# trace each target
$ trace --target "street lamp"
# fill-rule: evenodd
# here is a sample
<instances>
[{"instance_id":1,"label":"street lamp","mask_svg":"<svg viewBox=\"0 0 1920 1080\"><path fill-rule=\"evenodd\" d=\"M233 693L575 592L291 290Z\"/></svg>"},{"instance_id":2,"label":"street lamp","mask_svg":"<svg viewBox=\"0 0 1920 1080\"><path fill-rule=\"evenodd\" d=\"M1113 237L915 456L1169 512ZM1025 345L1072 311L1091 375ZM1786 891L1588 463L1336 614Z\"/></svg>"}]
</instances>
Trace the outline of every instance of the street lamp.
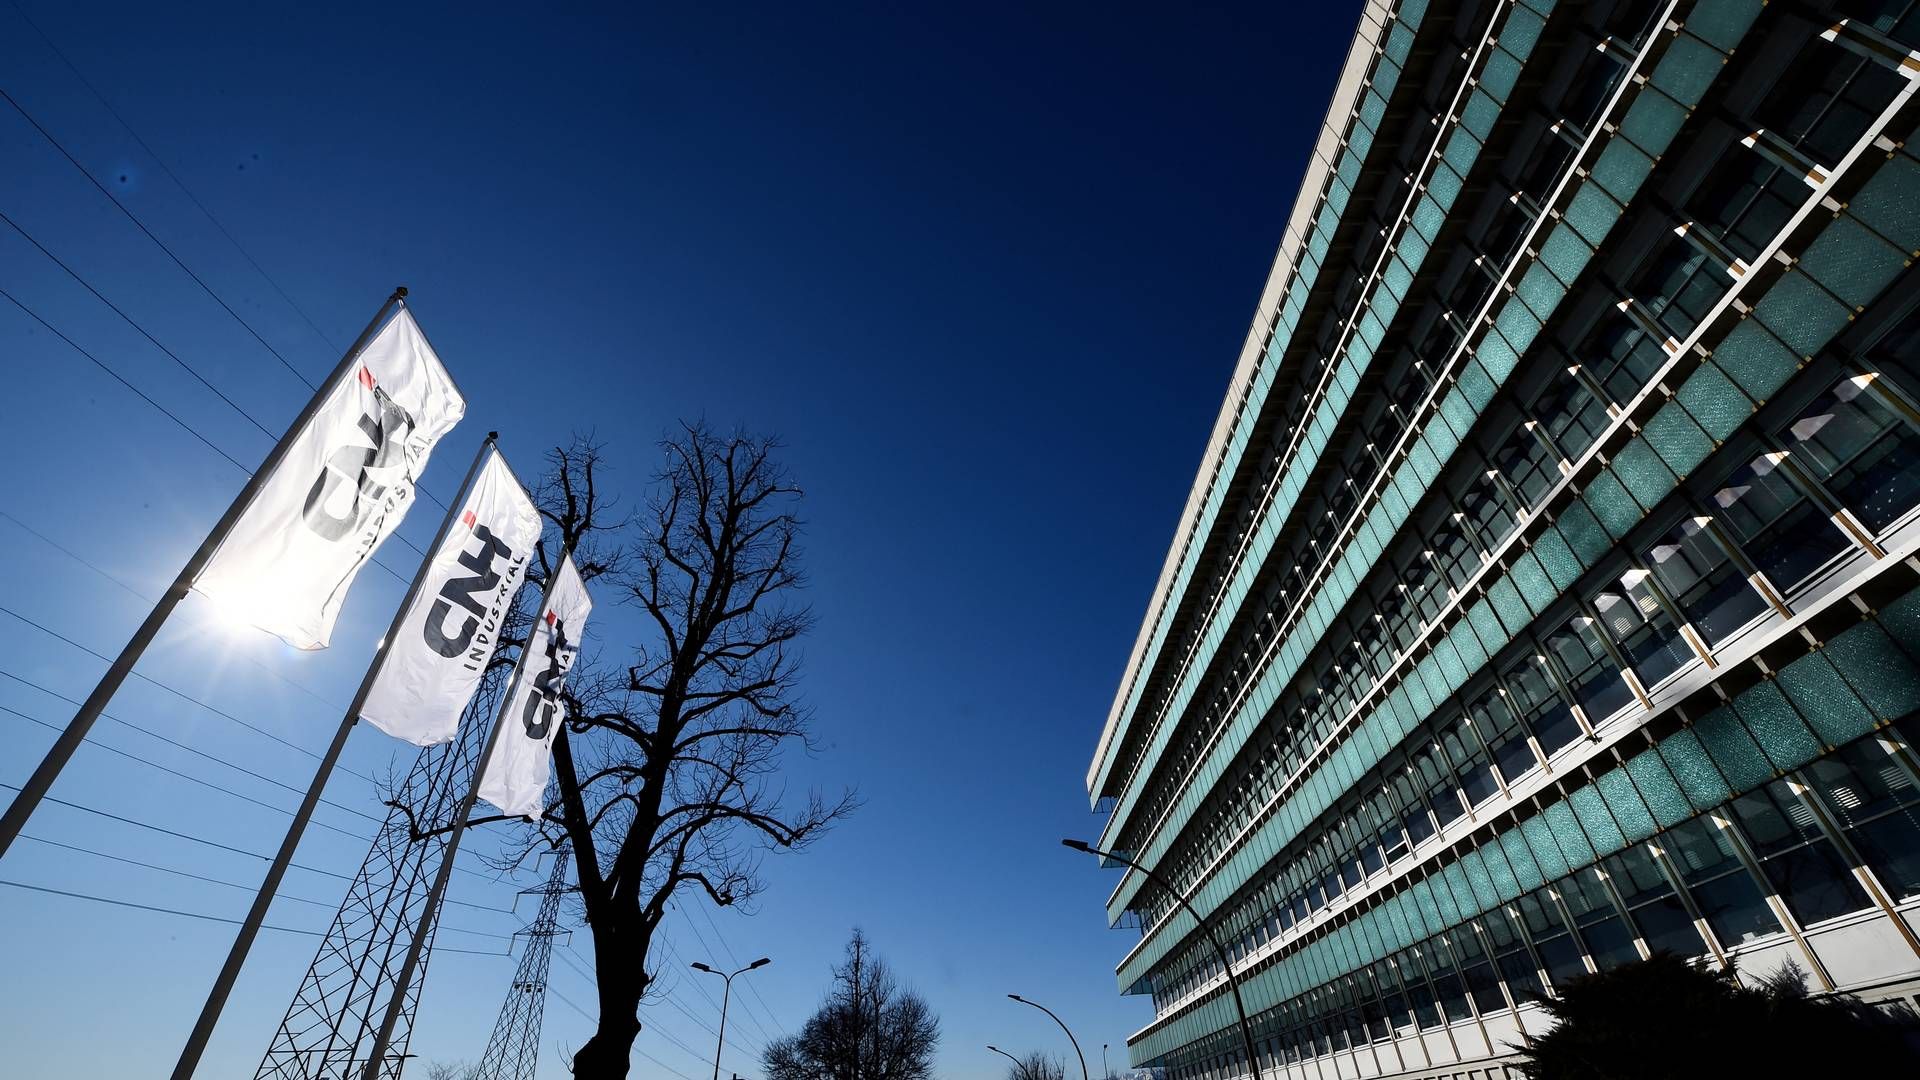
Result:
<instances>
[{"instance_id":1,"label":"street lamp","mask_svg":"<svg viewBox=\"0 0 1920 1080\"><path fill-rule=\"evenodd\" d=\"M691 962L690 967L696 970L722 977L724 982L723 997L714 1070L714 1080L719 1080L720 1061L724 1043L724 1035L732 978L770 963L770 958L762 957L744 967L730 973L724 973L700 962Z\"/></svg>"},{"instance_id":2,"label":"street lamp","mask_svg":"<svg viewBox=\"0 0 1920 1080\"><path fill-rule=\"evenodd\" d=\"M1016 1074L1022 1080L1027 1080L1027 1070L1025 1064L1018 1058L994 1045L988 1044L987 1049L1007 1058L1015 1064Z\"/></svg>"},{"instance_id":3,"label":"street lamp","mask_svg":"<svg viewBox=\"0 0 1920 1080\"><path fill-rule=\"evenodd\" d=\"M1046 1013L1066 1032L1076 1052L1083 1074L1083 1080L1089 1080L1084 1057L1077 1042L1071 1031L1058 1016L1044 1006L1015 994L1006 995L1014 1001L1032 1006Z\"/></svg>"},{"instance_id":4,"label":"street lamp","mask_svg":"<svg viewBox=\"0 0 1920 1080\"><path fill-rule=\"evenodd\" d=\"M1251 1030L1239 985L1226 952L1205 921L1193 908L1182 893L1154 871L1114 852L1100 850L1081 840L1063 839L1062 844L1067 848L1113 860L1138 871L1157 884L1177 901L1194 919L1214 949L1235 1002L1243 1044L1252 1080L1260 1080L1258 1061Z\"/></svg>"},{"instance_id":5,"label":"street lamp","mask_svg":"<svg viewBox=\"0 0 1920 1080\"><path fill-rule=\"evenodd\" d=\"M1113 1074L1108 1063L1107 1054L1109 1044L1103 1042L1102 1046L1103 1080L1111 1080Z\"/></svg>"}]
</instances>

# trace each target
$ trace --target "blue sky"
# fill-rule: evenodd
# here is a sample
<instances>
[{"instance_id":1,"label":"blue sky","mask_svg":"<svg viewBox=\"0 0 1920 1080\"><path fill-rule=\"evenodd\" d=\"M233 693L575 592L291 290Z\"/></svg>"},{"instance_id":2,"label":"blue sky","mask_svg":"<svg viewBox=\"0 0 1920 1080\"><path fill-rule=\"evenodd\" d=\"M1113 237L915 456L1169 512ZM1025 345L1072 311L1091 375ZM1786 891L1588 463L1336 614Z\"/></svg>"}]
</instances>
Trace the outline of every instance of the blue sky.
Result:
<instances>
[{"instance_id":1,"label":"blue sky","mask_svg":"<svg viewBox=\"0 0 1920 1080\"><path fill-rule=\"evenodd\" d=\"M648 1007L635 1076L708 1075L715 1007L682 963L773 955L730 1027L725 1069L757 1077L756 1046L809 1014L851 927L858 924L943 1018L942 1078L987 1080L1005 1071L983 1044L1069 1053L1047 1017L1004 999L1018 991L1060 1011L1094 1057L1148 1019L1146 1003L1116 996L1112 968L1134 936L1105 928L1100 906L1115 880L1056 844L1097 830L1082 779L1250 316L1357 13L1349 4L1228 9L683 7L641 12L221 6L104 8L19 1L318 328L259 275L9 6L0 9L0 82L304 376L317 381L395 283L411 287L416 315L470 398L469 418L434 455L426 486L445 495L489 427L524 474L573 429L607 440L618 486L641 498L659 434L679 416L779 433L806 492L808 596L818 615L805 682L825 751L793 762L794 785L858 786L867 806L811 853L768 862L769 888L751 915L683 909L670 923L669 999ZM0 482L0 555L12 571L0 619L0 780L18 784L52 739L72 707L35 688L81 698L105 665L75 646L115 652L239 486L239 471L21 313L0 301L0 413L13 463ZM234 928L0 886L0 1040L9 1077L165 1075ZM272 431L291 420L308 392L11 110L0 106L0 208ZM327 653L298 655L259 634L226 632L190 599L140 671L303 748L322 747L402 589L389 574L363 574ZM251 886L260 862L49 804L0 867L2 879L235 918L248 891L107 860L62 843ZM283 808L293 793L105 721L53 795L249 851L271 851L286 817L115 754L110 746ZM252 466L271 442L9 230L0 226L0 285L228 453ZM431 1061L478 1057L512 969L508 958L443 952L435 957L412 1049ZM266 778L303 787L312 759L138 680L108 711ZM201 1075L249 1076L314 948L314 938L270 932L256 948ZM379 811L372 784L339 774L299 861L351 874ZM323 928L341 882L295 870L270 922ZM556 1077L591 1026L567 1001L550 1000L540 1075ZM449 912L441 942L498 951L516 918L471 908ZM409 756L364 727L353 735L345 765L375 775ZM456 874L453 899L503 908L528 884ZM605 597L595 615L597 648L616 655L639 624ZM567 960L551 976L556 992L591 1012L593 995ZM401 531L423 547L438 521L424 503ZM381 559L410 575L412 553L390 542Z\"/></svg>"}]
</instances>

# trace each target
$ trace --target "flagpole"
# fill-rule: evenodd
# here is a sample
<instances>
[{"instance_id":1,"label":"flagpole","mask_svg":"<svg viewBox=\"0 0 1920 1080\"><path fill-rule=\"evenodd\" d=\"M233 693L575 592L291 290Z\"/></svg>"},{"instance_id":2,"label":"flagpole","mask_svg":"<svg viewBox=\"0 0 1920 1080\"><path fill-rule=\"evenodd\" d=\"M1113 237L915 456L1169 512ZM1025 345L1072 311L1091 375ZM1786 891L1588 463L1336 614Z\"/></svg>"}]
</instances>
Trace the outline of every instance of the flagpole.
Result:
<instances>
[{"instance_id":1,"label":"flagpole","mask_svg":"<svg viewBox=\"0 0 1920 1080\"><path fill-rule=\"evenodd\" d=\"M489 432L480 446L426 554L343 717L275 857L209 995L171 1077L175 1080L186 1080L192 1076L299 843L369 693L431 569L434 554L438 552L459 515L476 475L497 438L497 432Z\"/></svg>"},{"instance_id":2,"label":"flagpole","mask_svg":"<svg viewBox=\"0 0 1920 1080\"><path fill-rule=\"evenodd\" d=\"M449 881L459 843L472 809L479 797L479 790L490 758L508 721L507 711L514 699L514 690L523 676L539 619L547 611L559 570L570 555L570 547L563 546L543 589L541 603L535 614L535 626L517 659L495 722L473 772L469 793L456 807L443 859L419 919L402 967L395 981L393 994L363 1073L363 1080L379 1080L382 1062L388 1050L427 936Z\"/></svg>"},{"instance_id":3,"label":"flagpole","mask_svg":"<svg viewBox=\"0 0 1920 1080\"><path fill-rule=\"evenodd\" d=\"M338 382L393 308L405 298L407 291L403 285L395 290L253 475L137 630L22 787L0 819L0 858L4 855L164 623L224 541L229 532L276 469L297 435L304 431L326 397L326 390Z\"/></svg>"}]
</instances>

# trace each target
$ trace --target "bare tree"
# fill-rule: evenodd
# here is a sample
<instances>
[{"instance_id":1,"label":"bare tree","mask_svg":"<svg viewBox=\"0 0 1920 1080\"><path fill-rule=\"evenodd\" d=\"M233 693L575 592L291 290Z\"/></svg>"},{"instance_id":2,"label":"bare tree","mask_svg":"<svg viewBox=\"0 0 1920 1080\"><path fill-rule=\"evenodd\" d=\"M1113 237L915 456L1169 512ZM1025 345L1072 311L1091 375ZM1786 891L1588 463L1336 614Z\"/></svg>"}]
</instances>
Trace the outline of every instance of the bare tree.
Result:
<instances>
[{"instance_id":1,"label":"bare tree","mask_svg":"<svg viewBox=\"0 0 1920 1080\"><path fill-rule=\"evenodd\" d=\"M477 1073L475 1067L465 1062L431 1062L426 1065L426 1080L475 1080Z\"/></svg>"},{"instance_id":2,"label":"bare tree","mask_svg":"<svg viewBox=\"0 0 1920 1080\"><path fill-rule=\"evenodd\" d=\"M847 946L845 963L833 969L834 990L798 1034L774 1040L766 1046L763 1057L767 1080L926 1080L931 1076L933 1055L939 1042L939 1024L925 1000L898 985L888 964L873 952L862 933L855 929Z\"/></svg>"},{"instance_id":3,"label":"bare tree","mask_svg":"<svg viewBox=\"0 0 1920 1080\"><path fill-rule=\"evenodd\" d=\"M645 511L628 517L603 489L603 447L588 436L553 451L534 499L558 543L543 539L528 573L529 584L493 662L498 671L511 666L534 616L524 596L535 596L568 550L584 581L598 583L639 610L649 630L621 666L581 656L561 693L568 713L552 744L558 798L497 863L509 869L536 852L569 846L576 865L577 899L593 941L599 1012L596 1032L571 1058L574 1076L599 1080L626 1077L641 1001L656 982L649 951L672 898L686 887L720 907L746 903L760 890L759 863L766 851L803 849L858 804L852 791L831 799L812 792L798 808L784 808L777 776L783 752L791 743L810 750L809 713L797 696L800 666L796 644L811 624L810 612L791 597L802 586L795 507L801 493L777 462L773 440L738 433L723 435L701 423L685 425L660 443L665 459ZM427 827L397 798L417 837L446 830ZM495 815L470 819L469 826L516 819Z\"/></svg>"},{"instance_id":4,"label":"bare tree","mask_svg":"<svg viewBox=\"0 0 1920 1080\"><path fill-rule=\"evenodd\" d=\"M670 900L685 887L720 907L747 902L760 890L759 861L768 850L803 848L857 804L851 792L830 799L812 792L799 807L784 808L777 770L787 745L809 746L809 713L796 695L800 666L796 644L811 624L810 612L791 598L800 587L798 490L775 459L775 442L743 434L719 434L704 424L687 424L660 444L665 458L649 505L632 519L618 518L600 485L601 450L589 440L555 452L537 501L585 577L613 582L651 630L634 648L631 662L618 669L585 659L568 678L568 719L553 743L558 796L521 852L571 843L584 918L593 937L599 1014L597 1031L573 1057L574 1075L595 1080L627 1076L631 1045L641 1029L637 1008L655 980L649 952ZM546 573L552 568L544 547L539 562Z\"/></svg>"},{"instance_id":5,"label":"bare tree","mask_svg":"<svg viewBox=\"0 0 1920 1080\"><path fill-rule=\"evenodd\" d=\"M1065 1080L1065 1059L1061 1057L1051 1056L1039 1051L1033 1051L1018 1060L1016 1064L1009 1066L1007 1072L1008 1080Z\"/></svg>"}]
</instances>

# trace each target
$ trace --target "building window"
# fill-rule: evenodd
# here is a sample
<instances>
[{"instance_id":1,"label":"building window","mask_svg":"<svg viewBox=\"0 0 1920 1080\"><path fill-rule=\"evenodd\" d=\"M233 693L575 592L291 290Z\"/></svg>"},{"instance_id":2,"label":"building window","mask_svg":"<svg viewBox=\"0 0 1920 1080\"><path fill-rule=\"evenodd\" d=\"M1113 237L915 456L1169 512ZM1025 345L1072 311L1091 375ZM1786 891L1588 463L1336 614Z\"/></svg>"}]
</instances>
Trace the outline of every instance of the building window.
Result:
<instances>
[{"instance_id":1,"label":"building window","mask_svg":"<svg viewBox=\"0 0 1920 1080\"><path fill-rule=\"evenodd\" d=\"M1804 772L1860 855L1896 901L1920 896L1920 790L1910 769L1899 756L1889 753L1874 737L1858 740L1807 766Z\"/></svg>"},{"instance_id":2,"label":"building window","mask_svg":"<svg viewBox=\"0 0 1920 1080\"><path fill-rule=\"evenodd\" d=\"M1614 586L1592 594L1589 603L1613 641L1646 688L1656 686L1695 657L1680 633L1677 626L1653 590L1650 571L1634 568L1621 575Z\"/></svg>"},{"instance_id":3,"label":"building window","mask_svg":"<svg viewBox=\"0 0 1920 1080\"><path fill-rule=\"evenodd\" d=\"M1598 969L1604 971L1640 958L1632 930L1623 920L1596 868L1589 866L1562 880L1556 888L1573 917L1576 931Z\"/></svg>"},{"instance_id":4,"label":"building window","mask_svg":"<svg viewBox=\"0 0 1920 1080\"><path fill-rule=\"evenodd\" d=\"M1900 412L1875 374L1856 374L1838 380L1781 433L1797 464L1811 472L1871 533L1880 534L1909 513L1920 500L1920 433Z\"/></svg>"},{"instance_id":5,"label":"building window","mask_svg":"<svg viewBox=\"0 0 1920 1080\"><path fill-rule=\"evenodd\" d=\"M1775 780L1762 788L1737 798L1731 805L1735 815L1760 859L1762 871L1801 923L1815 923L1867 907L1871 903L1834 844L1821 831L1811 810L1794 795L1785 780Z\"/></svg>"},{"instance_id":6,"label":"building window","mask_svg":"<svg viewBox=\"0 0 1920 1080\"><path fill-rule=\"evenodd\" d=\"M1579 943L1574 939L1558 904L1552 897L1550 888L1544 888L1519 898L1518 906L1523 922L1551 982L1563 987L1569 980L1589 973Z\"/></svg>"},{"instance_id":7,"label":"building window","mask_svg":"<svg viewBox=\"0 0 1920 1080\"><path fill-rule=\"evenodd\" d=\"M1543 754L1548 758L1584 734L1567 703L1561 696L1547 673L1545 658L1538 655L1526 655L1501 672L1510 707L1534 735Z\"/></svg>"},{"instance_id":8,"label":"building window","mask_svg":"<svg viewBox=\"0 0 1920 1080\"><path fill-rule=\"evenodd\" d=\"M1612 657L1601 639L1597 620L1584 614L1577 614L1545 641L1547 650L1561 666L1569 690L1591 724L1597 725L1637 700L1618 670Z\"/></svg>"},{"instance_id":9,"label":"building window","mask_svg":"<svg viewBox=\"0 0 1920 1080\"><path fill-rule=\"evenodd\" d=\"M1425 969L1420 959L1421 946L1415 946L1398 954L1397 964L1402 974L1416 1024L1423 1029L1433 1029L1442 1023L1437 998L1426 977Z\"/></svg>"},{"instance_id":10,"label":"building window","mask_svg":"<svg viewBox=\"0 0 1920 1080\"><path fill-rule=\"evenodd\" d=\"M1476 537L1482 549L1491 550L1513 529L1519 507L1499 490L1492 472L1482 472L1477 481L1461 495L1457 517ZM1438 542L1454 544L1463 530L1445 529L1435 538ZM1448 562L1449 571L1458 566L1468 574L1477 567L1479 560L1477 556L1470 561ZM1443 553L1453 557L1459 554L1457 550ZM1455 583L1456 588L1464 579L1465 574Z\"/></svg>"},{"instance_id":11,"label":"building window","mask_svg":"<svg viewBox=\"0 0 1920 1080\"><path fill-rule=\"evenodd\" d=\"M1560 104L1562 114L1583 129L1589 129L1607 100L1625 69L1619 58L1610 51L1594 49L1585 53L1586 60L1570 81ZM1557 141L1558 137L1549 132L1546 137Z\"/></svg>"},{"instance_id":12,"label":"building window","mask_svg":"<svg viewBox=\"0 0 1920 1080\"><path fill-rule=\"evenodd\" d=\"M1492 960L1471 922L1448 933L1446 940L1456 956L1469 995L1475 1008L1482 1016L1508 1008Z\"/></svg>"},{"instance_id":13,"label":"building window","mask_svg":"<svg viewBox=\"0 0 1920 1080\"><path fill-rule=\"evenodd\" d=\"M1501 792L1500 785L1491 768L1490 759L1464 718L1457 716L1445 730L1441 740L1441 747L1452 763L1461 789L1465 793L1469 805L1477 806Z\"/></svg>"},{"instance_id":14,"label":"building window","mask_svg":"<svg viewBox=\"0 0 1920 1080\"><path fill-rule=\"evenodd\" d=\"M1632 288L1633 296L1645 310L1659 321L1672 339L1683 340L1703 321L1714 305L1725 293L1730 280L1723 266L1685 238L1676 236L1667 242L1635 279Z\"/></svg>"},{"instance_id":15,"label":"building window","mask_svg":"<svg viewBox=\"0 0 1920 1080\"><path fill-rule=\"evenodd\" d=\"M1649 848L1642 844L1608 858L1606 864L1609 877L1627 909L1629 917L1639 930L1642 940L1650 951L1667 951L1683 957L1699 955L1707 951L1690 914Z\"/></svg>"},{"instance_id":16,"label":"building window","mask_svg":"<svg viewBox=\"0 0 1920 1080\"><path fill-rule=\"evenodd\" d=\"M1662 836L1662 844L1679 867L1682 879L1702 916L1724 947L1734 947L1783 930L1759 886L1739 857L1729 836L1709 818L1702 816L1679 825Z\"/></svg>"},{"instance_id":17,"label":"building window","mask_svg":"<svg viewBox=\"0 0 1920 1080\"><path fill-rule=\"evenodd\" d=\"M1838 0L1835 6L1840 13L1874 29L1911 49L1920 49L1920 4L1912 0Z\"/></svg>"},{"instance_id":18,"label":"building window","mask_svg":"<svg viewBox=\"0 0 1920 1080\"><path fill-rule=\"evenodd\" d=\"M1718 540L1707 517L1693 517L1680 522L1642 555L1658 583L1693 627L1712 645L1720 642L1769 608L1764 598L1750 586L1745 574Z\"/></svg>"},{"instance_id":19,"label":"building window","mask_svg":"<svg viewBox=\"0 0 1920 1080\"><path fill-rule=\"evenodd\" d=\"M1436 938L1412 951L1417 953L1423 950L1433 988L1446 1021L1450 1023L1472 1019L1473 1013L1467 999L1465 986L1440 938Z\"/></svg>"},{"instance_id":20,"label":"building window","mask_svg":"<svg viewBox=\"0 0 1920 1080\"><path fill-rule=\"evenodd\" d=\"M1515 430L1494 454L1491 464L1524 507L1536 506L1542 497L1560 477L1560 462L1547 446L1540 441L1526 425Z\"/></svg>"},{"instance_id":21,"label":"building window","mask_svg":"<svg viewBox=\"0 0 1920 1080\"><path fill-rule=\"evenodd\" d=\"M1560 455L1570 461L1578 459L1595 441L1608 420L1605 405L1593 397L1577 378L1557 377L1550 381L1533 404L1531 411Z\"/></svg>"},{"instance_id":22,"label":"building window","mask_svg":"<svg viewBox=\"0 0 1920 1080\"><path fill-rule=\"evenodd\" d=\"M1783 597L1850 545L1850 541L1824 510L1794 484L1788 470L1780 468L1784 454L1764 452L1748 460L1712 497L1716 520L1722 524L1761 574Z\"/></svg>"},{"instance_id":23,"label":"building window","mask_svg":"<svg viewBox=\"0 0 1920 1080\"><path fill-rule=\"evenodd\" d=\"M1497 687L1489 687L1466 706L1474 727L1491 752L1502 776L1509 787L1541 764L1529 744L1526 729L1506 706Z\"/></svg>"},{"instance_id":24,"label":"building window","mask_svg":"<svg viewBox=\"0 0 1920 1080\"><path fill-rule=\"evenodd\" d=\"M1392 1034L1403 1036L1411 1034L1414 1030L1410 1003L1404 991L1402 980L1396 966L1387 960L1373 965L1374 979L1380 990L1380 999L1386 1022Z\"/></svg>"},{"instance_id":25,"label":"building window","mask_svg":"<svg viewBox=\"0 0 1920 1080\"><path fill-rule=\"evenodd\" d=\"M1514 921L1516 915L1509 909L1500 909L1488 915L1485 922L1496 965L1516 1004L1522 1004L1545 993L1535 962Z\"/></svg>"},{"instance_id":26,"label":"building window","mask_svg":"<svg viewBox=\"0 0 1920 1080\"><path fill-rule=\"evenodd\" d=\"M1903 79L1891 69L1858 55L1820 37L1812 37L1755 113L1759 123L1806 155L1829 167L1836 164L1866 131L1903 86Z\"/></svg>"},{"instance_id":27,"label":"building window","mask_svg":"<svg viewBox=\"0 0 1920 1080\"><path fill-rule=\"evenodd\" d=\"M1616 405L1630 402L1669 359L1664 347L1643 329L1616 313L1590 335L1576 352L1577 358Z\"/></svg>"},{"instance_id":28,"label":"building window","mask_svg":"<svg viewBox=\"0 0 1920 1080\"><path fill-rule=\"evenodd\" d=\"M1809 192L1803 178L1741 143L1734 142L1716 165L1712 176L1688 205L1688 211L1696 224L1705 227L1735 257L1751 264L1765 247L1779 234Z\"/></svg>"},{"instance_id":29,"label":"building window","mask_svg":"<svg viewBox=\"0 0 1920 1080\"><path fill-rule=\"evenodd\" d=\"M1394 779L1394 792L1402 809L1401 824L1405 831L1409 845L1416 846L1435 834L1436 830L1433 818L1421 793L1419 782L1411 769Z\"/></svg>"}]
</instances>

